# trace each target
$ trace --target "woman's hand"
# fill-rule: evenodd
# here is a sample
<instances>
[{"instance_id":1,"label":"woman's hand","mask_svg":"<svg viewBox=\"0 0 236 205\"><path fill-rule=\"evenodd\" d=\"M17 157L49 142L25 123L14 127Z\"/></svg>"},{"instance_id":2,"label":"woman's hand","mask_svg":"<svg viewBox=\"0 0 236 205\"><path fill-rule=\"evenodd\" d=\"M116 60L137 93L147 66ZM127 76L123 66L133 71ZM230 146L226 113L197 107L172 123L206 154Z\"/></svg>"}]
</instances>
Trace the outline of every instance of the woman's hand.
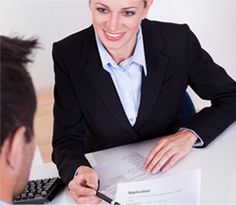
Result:
<instances>
[{"instance_id":1,"label":"woman's hand","mask_svg":"<svg viewBox=\"0 0 236 205\"><path fill-rule=\"evenodd\" d=\"M196 142L197 138L192 132L186 129L183 129L172 135L167 136L162 138L156 145L149 154L145 162L144 166L146 171L154 174L158 172L158 171L162 171L164 172L170 169L179 160L183 157L188 153L189 153L194 143Z\"/></svg>"},{"instance_id":2,"label":"woman's hand","mask_svg":"<svg viewBox=\"0 0 236 205\"><path fill-rule=\"evenodd\" d=\"M98 204L102 201L100 199L96 197L96 191L98 187L98 177L96 173L92 168L85 166L81 166L77 169L75 177L69 182L68 186L70 195L72 196L75 201L79 204Z\"/></svg>"}]
</instances>

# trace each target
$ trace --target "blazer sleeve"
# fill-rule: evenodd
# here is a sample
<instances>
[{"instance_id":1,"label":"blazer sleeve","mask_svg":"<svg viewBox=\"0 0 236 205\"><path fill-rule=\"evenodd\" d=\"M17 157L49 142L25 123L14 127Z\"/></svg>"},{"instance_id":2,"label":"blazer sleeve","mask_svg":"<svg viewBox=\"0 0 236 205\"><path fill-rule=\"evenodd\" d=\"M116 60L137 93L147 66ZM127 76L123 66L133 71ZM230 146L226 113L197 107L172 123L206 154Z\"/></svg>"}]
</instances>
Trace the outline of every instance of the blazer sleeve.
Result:
<instances>
[{"instance_id":1,"label":"blazer sleeve","mask_svg":"<svg viewBox=\"0 0 236 205\"><path fill-rule=\"evenodd\" d=\"M188 26L186 26L187 46L187 64L188 82L192 89L203 99L211 101L211 106L203 109L195 115L192 120L185 126L195 131L201 138L204 142L204 146L206 146L213 140L222 132L232 123L236 120L236 83L226 72L221 66L217 65L206 51L202 49L200 44L195 35L191 31Z\"/></svg>"},{"instance_id":2,"label":"blazer sleeve","mask_svg":"<svg viewBox=\"0 0 236 205\"><path fill-rule=\"evenodd\" d=\"M63 61L63 56L60 51L63 50L54 42L52 52L54 64L55 79L54 96L54 108L53 112L54 116L53 139L52 144L53 148L52 159L55 163L59 171L59 175L66 184L73 178L76 170L80 165L91 166L85 157L85 144L84 129L82 121L82 116L77 98L73 89L72 82L70 78L69 72L66 65Z\"/></svg>"}]
</instances>

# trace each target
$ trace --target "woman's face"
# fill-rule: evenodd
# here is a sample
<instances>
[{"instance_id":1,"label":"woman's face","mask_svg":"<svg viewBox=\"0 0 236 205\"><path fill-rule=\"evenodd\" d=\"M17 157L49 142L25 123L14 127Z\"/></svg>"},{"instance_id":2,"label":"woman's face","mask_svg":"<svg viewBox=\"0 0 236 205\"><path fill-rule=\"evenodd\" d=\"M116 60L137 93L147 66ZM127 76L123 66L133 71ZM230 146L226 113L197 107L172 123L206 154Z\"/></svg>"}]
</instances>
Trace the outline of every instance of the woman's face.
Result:
<instances>
[{"instance_id":1,"label":"woman's face","mask_svg":"<svg viewBox=\"0 0 236 205\"><path fill-rule=\"evenodd\" d=\"M93 24L95 31L106 48L110 52L114 51L119 50L120 52L128 50L133 49L136 42L136 35L140 25L141 21L145 18L153 0L149 0L145 6L144 0L90 0L89 3L90 9L92 13L92 18Z\"/></svg>"}]
</instances>

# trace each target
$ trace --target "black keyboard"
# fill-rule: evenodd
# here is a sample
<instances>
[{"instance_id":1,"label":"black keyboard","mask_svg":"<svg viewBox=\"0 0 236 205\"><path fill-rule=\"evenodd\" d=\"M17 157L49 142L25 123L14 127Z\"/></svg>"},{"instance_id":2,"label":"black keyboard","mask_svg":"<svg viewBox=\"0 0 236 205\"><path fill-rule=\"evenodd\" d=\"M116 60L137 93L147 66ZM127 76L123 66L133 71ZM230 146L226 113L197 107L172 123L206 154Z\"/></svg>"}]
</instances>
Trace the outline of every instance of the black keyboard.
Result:
<instances>
[{"instance_id":1,"label":"black keyboard","mask_svg":"<svg viewBox=\"0 0 236 205\"><path fill-rule=\"evenodd\" d=\"M57 193L65 187L65 185L61 179L57 177L53 177L55 178L48 178L28 181L27 185L22 193L15 197L13 203L16 204L42 204L50 201L55 197Z\"/></svg>"}]
</instances>

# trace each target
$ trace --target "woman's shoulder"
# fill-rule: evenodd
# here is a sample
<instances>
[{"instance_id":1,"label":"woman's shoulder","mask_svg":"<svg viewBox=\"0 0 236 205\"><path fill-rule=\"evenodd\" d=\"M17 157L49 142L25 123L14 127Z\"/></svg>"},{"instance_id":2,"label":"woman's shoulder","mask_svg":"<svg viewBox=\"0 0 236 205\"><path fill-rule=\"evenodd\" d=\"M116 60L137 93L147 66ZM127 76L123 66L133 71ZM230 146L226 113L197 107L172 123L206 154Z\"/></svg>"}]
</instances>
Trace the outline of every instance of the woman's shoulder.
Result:
<instances>
[{"instance_id":1,"label":"woman's shoulder","mask_svg":"<svg viewBox=\"0 0 236 205\"><path fill-rule=\"evenodd\" d=\"M168 22L160 21L145 19L142 22L142 27L144 27L144 29L158 29L160 31L167 32L171 32L181 30L186 29L187 26L188 28L187 24L183 23L182 24L180 23Z\"/></svg>"},{"instance_id":2,"label":"woman's shoulder","mask_svg":"<svg viewBox=\"0 0 236 205\"><path fill-rule=\"evenodd\" d=\"M89 36L93 37L92 36L94 35L94 31L93 26L89 26L89 27L75 33L69 35L58 41L54 42L54 46L58 47L67 48L67 47L70 48L71 46L80 45L80 44L84 39L85 38L90 38Z\"/></svg>"},{"instance_id":3,"label":"woman's shoulder","mask_svg":"<svg viewBox=\"0 0 236 205\"><path fill-rule=\"evenodd\" d=\"M181 23L166 22L156 21L145 19L144 19L142 23L142 27L143 33L148 33L153 36L157 35L161 36L164 41L169 42L185 41L190 31L190 29L188 25L184 23L180 24Z\"/></svg>"}]
</instances>

